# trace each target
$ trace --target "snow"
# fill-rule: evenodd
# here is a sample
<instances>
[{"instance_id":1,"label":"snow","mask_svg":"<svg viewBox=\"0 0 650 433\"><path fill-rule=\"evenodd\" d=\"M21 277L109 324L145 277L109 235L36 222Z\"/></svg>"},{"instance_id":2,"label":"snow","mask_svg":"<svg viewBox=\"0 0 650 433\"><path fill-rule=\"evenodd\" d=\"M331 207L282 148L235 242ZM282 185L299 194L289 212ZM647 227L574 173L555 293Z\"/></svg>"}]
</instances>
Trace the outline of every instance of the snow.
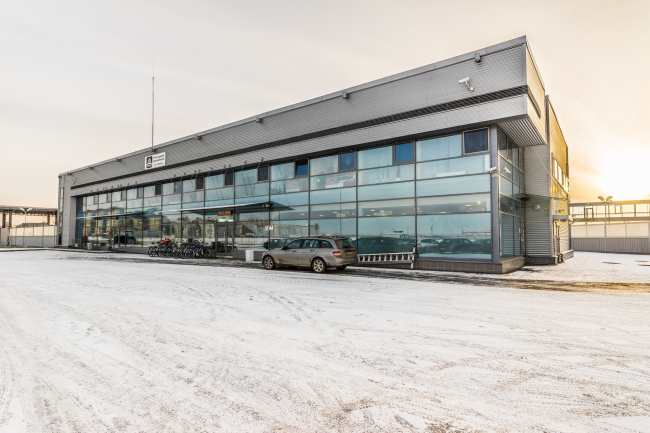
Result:
<instances>
[{"instance_id":1,"label":"snow","mask_svg":"<svg viewBox=\"0 0 650 433\"><path fill-rule=\"evenodd\" d=\"M257 265L211 261L164 260L125 254L92 254L58 251L18 251L0 255L0 433L44 431L107 431L340 432L500 432L504 431L587 432L650 432L650 285L644 256L582 253L558 267L536 267L504 276L481 276L389 270L350 269L321 275L295 270L264 271ZM579 283L582 290L524 290L531 280L570 286ZM623 282L635 283L635 291L619 290Z\"/></svg>"}]
</instances>

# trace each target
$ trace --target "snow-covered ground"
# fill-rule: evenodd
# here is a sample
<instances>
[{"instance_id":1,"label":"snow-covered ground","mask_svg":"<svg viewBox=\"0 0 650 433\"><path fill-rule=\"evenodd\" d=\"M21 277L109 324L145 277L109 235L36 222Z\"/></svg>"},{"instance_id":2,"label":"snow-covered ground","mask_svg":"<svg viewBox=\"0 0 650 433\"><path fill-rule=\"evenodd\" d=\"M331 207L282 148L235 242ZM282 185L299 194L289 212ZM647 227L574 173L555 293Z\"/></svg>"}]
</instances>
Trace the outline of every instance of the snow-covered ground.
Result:
<instances>
[{"instance_id":1,"label":"snow-covered ground","mask_svg":"<svg viewBox=\"0 0 650 433\"><path fill-rule=\"evenodd\" d=\"M528 280L650 282L644 256L605 255L580 253L561 267L535 268L505 276L476 276L466 280L444 280L446 274L420 273L351 269L343 273L313 274L307 271L273 271L213 261L156 260L138 256L47 251L20 251L0 255L0 432L82 431L171 432L373 432L377 431L468 432L501 431L578 432L650 432L650 296L645 283L638 293L614 289L593 291L522 290Z\"/></svg>"}]
</instances>

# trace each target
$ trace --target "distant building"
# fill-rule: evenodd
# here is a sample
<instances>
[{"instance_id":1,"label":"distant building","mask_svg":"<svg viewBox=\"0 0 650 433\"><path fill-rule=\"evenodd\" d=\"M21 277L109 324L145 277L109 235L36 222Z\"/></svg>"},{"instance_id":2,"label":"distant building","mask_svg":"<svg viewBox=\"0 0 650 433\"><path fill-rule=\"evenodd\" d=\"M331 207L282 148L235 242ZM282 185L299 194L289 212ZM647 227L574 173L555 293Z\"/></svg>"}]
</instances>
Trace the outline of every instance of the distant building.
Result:
<instances>
[{"instance_id":1,"label":"distant building","mask_svg":"<svg viewBox=\"0 0 650 433\"><path fill-rule=\"evenodd\" d=\"M637 253L650 253L650 200L639 200L635 201L621 201L582 203L572 203L569 207L572 220L571 231L571 244L573 249L578 251Z\"/></svg>"},{"instance_id":2,"label":"distant building","mask_svg":"<svg viewBox=\"0 0 650 433\"><path fill-rule=\"evenodd\" d=\"M484 272L508 272L522 267L525 262L555 264L571 256L568 235L569 164L567 146L525 36L520 38L249 118L61 174L59 178L60 227L62 244L79 247L89 243L137 251L166 237L179 241L194 238L224 254L279 244L301 235L344 235L356 242L360 254L382 257L417 250L415 268Z\"/></svg>"}]
</instances>

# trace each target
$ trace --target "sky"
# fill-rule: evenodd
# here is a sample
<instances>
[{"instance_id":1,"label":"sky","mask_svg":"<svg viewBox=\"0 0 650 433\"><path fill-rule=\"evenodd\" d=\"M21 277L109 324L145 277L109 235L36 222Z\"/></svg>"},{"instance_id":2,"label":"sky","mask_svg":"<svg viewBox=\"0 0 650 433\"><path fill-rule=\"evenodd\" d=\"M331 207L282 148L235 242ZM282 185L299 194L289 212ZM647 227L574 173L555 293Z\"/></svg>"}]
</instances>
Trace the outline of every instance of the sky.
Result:
<instances>
[{"instance_id":1,"label":"sky","mask_svg":"<svg viewBox=\"0 0 650 433\"><path fill-rule=\"evenodd\" d=\"M569 147L572 202L595 201L598 195L611 195L616 200L650 199L650 120L649 87L645 81L650 75L650 1L617 0L564 1L382 1L192 1L19 1L0 0L0 204L56 207L57 174L150 146L152 61L155 65L156 95L156 144L512 39L527 35Z\"/></svg>"}]
</instances>

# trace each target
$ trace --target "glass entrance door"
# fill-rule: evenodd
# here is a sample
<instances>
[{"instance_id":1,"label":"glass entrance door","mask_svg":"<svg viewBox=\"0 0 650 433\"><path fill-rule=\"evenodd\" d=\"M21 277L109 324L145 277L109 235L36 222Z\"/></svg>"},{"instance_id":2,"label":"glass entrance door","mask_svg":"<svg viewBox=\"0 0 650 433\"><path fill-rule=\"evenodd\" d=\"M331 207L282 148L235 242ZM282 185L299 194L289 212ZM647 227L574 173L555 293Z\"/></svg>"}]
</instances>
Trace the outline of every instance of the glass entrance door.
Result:
<instances>
[{"instance_id":1,"label":"glass entrance door","mask_svg":"<svg viewBox=\"0 0 650 433\"><path fill-rule=\"evenodd\" d=\"M233 225L232 221L226 221L224 222L219 222L215 223L215 251L216 255L232 255L233 247Z\"/></svg>"}]
</instances>

